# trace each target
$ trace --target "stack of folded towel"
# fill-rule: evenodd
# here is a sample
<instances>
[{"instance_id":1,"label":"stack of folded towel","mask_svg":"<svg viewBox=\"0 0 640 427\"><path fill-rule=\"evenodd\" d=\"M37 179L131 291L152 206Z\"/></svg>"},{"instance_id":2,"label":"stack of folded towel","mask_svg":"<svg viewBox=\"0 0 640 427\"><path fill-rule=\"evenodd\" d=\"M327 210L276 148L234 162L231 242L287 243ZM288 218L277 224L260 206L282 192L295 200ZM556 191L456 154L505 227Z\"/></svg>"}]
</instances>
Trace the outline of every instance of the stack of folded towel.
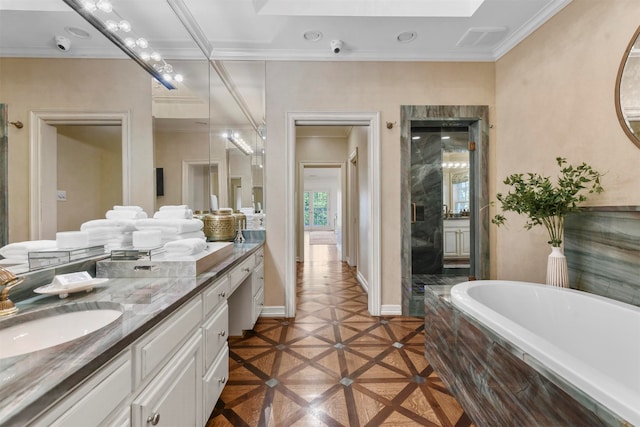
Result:
<instances>
[{"instance_id":1,"label":"stack of folded towel","mask_svg":"<svg viewBox=\"0 0 640 427\"><path fill-rule=\"evenodd\" d=\"M24 263L28 262L28 253L30 252L52 250L57 248L57 244L55 240L38 240L36 241L27 241L8 244L0 248L0 254L5 258L17 263Z\"/></svg>"},{"instance_id":2,"label":"stack of folded towel","mask_svg":"<svg viewBox=\"0 0 640 427\"><path fill-rule=\"evenodd\" d=\"M257 230L264 229L264 222L265 214L263 213L256 213L254 214L245 214L247 218L247 220L246 229L253 230Z\"/></svg>"},{"instance_id":3,"label":"stack of folded towel","mask_svg":"<svg viewBox=\"0 0 640 427\"><path fill-rule=\"evenodd\" d=\"M106 219L129 219L134 220L139 219L143 219L148 217L147 213L139 206L121 206L115 205L112 210L107 211L105 215Z\"/></svg>"},{"instance_id":4,"label":"stack of folded towel","mask_svg":"<svg viewBox=\"0 0 640 427\"><path fill-rule=\"evenodd\" d=\"M117 249L132 246L132 234L136 229L135 224L135 220L148 218L147 214L140 206L126 205L124 206L116 205L112 209L106 212L105 219L98 219L89 221L82 224L80 230L89 233L89 246L105 245L107 250Z\"/></svg>"},{"instance_id":5,"label":"stack of folded towel","mask_svg":"<svg viewBox=\"0 0 640 427\"><path fill-rule=\"evenodd\" d=\"M186 205L166 205L161 207L158 211L154 213L153 218L156 219L193 219L193 211Z\"/></svg>"},{"instance_id":6,"label":"stack of folded towel","mask_svg":"<svg viewBox=\"0 0 640 427\"><path fill-rule=\"evenodd\" d=\"M136 230L135 220L131 219L97 219L86 222L81 225L81 231L86 231L89 235L89 246L105 245L109 249L121 248L130 246L132 242L132 232Z\"/></svg>"},{"instance_id":7,"label":"stack of folded towel","mask_svg":"<svg viewBox=\"0 0 640 427\"><path fill-rule=\"evenodd\" d=\"M165 244L164 248L168 256L177 257L194 255L198 254L206 249L207 245L205 240L198 238L186 238L188 239L176 240L172 241Z\"/></svg>"},{"instance_id":8,"label":"stack of folded towel","mask_svg":"<svg viewBox=\"0 0 640 427\"><path fill-rule=\"evenodd\" d=\"M135 225L138 230L146 230L155 229L161 231L161 240L163 244L170 241L194 238L205 240L206 238L202 230L204 225L201 220L192 218L188 219L182 218L175 218L161 219L154 218L150 219L142 219L135 221Z\"/></svg>"}]
</instances>

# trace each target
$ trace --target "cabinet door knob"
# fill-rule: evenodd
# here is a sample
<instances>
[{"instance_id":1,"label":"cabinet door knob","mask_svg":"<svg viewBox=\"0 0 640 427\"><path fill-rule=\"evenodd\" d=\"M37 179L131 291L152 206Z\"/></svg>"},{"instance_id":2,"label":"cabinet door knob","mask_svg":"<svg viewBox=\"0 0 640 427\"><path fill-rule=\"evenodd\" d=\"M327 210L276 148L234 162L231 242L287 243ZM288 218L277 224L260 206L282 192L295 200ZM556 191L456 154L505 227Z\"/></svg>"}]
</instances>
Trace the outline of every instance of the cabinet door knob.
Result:
<instances>
[{"instance_id":1,"label":"cabinet door knob","mask_svg":"<svg viewBox=\"0 0 640 427\"><path fill-rule=\"evenodd\" d=\"M152 425L156 425L159 423L160 419L160 414L156 412L148 417L147 419L147 423L149 423Z\"/></svg>"},{"instance_id":2,"label":"cabinet door knob","mask_svg":"<svg viewBox=\"0 0 640 427\"><path fill-rule=\"evenodd\" d=\"M222 298L225 298L226 296L226 292L222 292L218 295Z\"/></svg>"},{"instance_id":3,"label":"cabinet door knob","mask_svg":"<svg viewBox=\"0 0 640 427\"><path fill-rule=\"evenodd\" d=\"M243 268L242 271L247 272L247 273L250 272L250 268Z\"/></svg>"},{"instance_id":4,"label":"cabinet door knob","mask_svg":"<svg viewBox=\"0 0 640 427\"><path fill-rule=\"evenodd\" d=\"M227 380L226 377L221 377L223 378L219 378L219 383L224 384L225 384Z\"/></svg>"},{"instance_id":5,"label":"cabinet door knob","mask_svg":"<svg viewBox=\"0 0 640 427\"><path fill-rule=\"evenodd\" d=\"M225 330L222 330L219 332L219 336L224 337L226 335L226 331Z\"/></svg>"}]
</instances>

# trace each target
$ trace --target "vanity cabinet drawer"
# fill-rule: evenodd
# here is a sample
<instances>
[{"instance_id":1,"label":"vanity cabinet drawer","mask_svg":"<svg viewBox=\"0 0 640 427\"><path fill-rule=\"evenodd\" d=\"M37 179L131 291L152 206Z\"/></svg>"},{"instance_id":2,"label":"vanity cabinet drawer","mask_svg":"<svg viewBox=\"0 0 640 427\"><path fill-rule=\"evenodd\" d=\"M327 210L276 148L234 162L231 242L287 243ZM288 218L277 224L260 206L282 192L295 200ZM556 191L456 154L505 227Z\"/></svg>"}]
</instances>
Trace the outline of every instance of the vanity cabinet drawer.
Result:
<instances>
[{"instance_id":1,"label":"vanity cabinet drawer","mask_svg":"<svg viewBox=\"0 0 640 427\"><path fill-rule=\"evenodd\" d=\"M178 346L189 334L193 330L201 324L202 318L202 298L199 296L189 302L175 313L163 321L146 337L134 345L134 359L136 363L137 370L136 375L138 381L142 381L151 373L176 350Z\"/></svg>"},{"instance_id":2,"label":"vanity cabinet drawer","mask_svg":"<svg viewBox=\"0 0 640 427\"><path fill-rule=\"evenodd\" d=\"M202 337L200 331L191 335L189 339L133 401L131 407L132 427L144 427L152 424L161 427L202 427L202 380L203 376L202 361Z\"/></svg>"},{"instance_id":3,"label":"vanity cabinet drawer","mask_svg":"<svg viewBox=\"0 0 640 427\"><path fill-rule=\"evenodd\" d=\"M211 317L203 326L204 336L204 345L205 369L208 369L215 357L219 352L222 347L226 344L229 331L229 325L228 306L226 300L223 304Z\"/></svg>"},{"instance_id":4,"label":"vanity cabinet drawer","mask_svg":"<svg viewBox=\"0 0 640 427\"><path fill-rule=\"evenodd\" d=\"M264 288L264 267L261 262L255 269L253 273L252 282L252 295L256 295L258 292Z\"/></svg>"},{"instance_id":5,"label":"vanity cabinet drawer","mask_svg":"<svg viewBox=\"0 0 640 427\"><path fill-rule=\"evenodd\" d=\"M261 248L257 250L254 256L255 256L255 265L258 265L263 262L264 258L264 248Z\"/></svg>"},{"instance_id":6,"label":"vanity cabinet drawer","mask_svg":"<svg viewBox=\"0 0 640 427\"><path fill-rule=\"evenodd\" d=\"M132 393L132 365L130 359L129 352L126 353L104 367L77 390L32 425L37 426L51 426L60 427L94 425L104 425L107 418L119 408L125 399Z\"/></svg>"},{"instance_id":7,"label":"vanity cabinet drawer","mask_svg":"<svg viewBox=\"0 0 640 427\"><path fill-rule=\"evenodd\" d=\"M218 280L217 282L210 286L210 288L203 293L204 311L204 317L207 318L212 311L221 301L226 300L229 294L229 280L227 276L223 278Z\"/></svg>"},{"instance_id":8,"label":"vanity cabinet drawer","mask_svg":"<svg viewBox=\"0 0 640 427\"><path fill-rule=\"evenodd\" d=\"M204 411L205 416L211 414L218 400L227 381L229 373L229 349L227 344L220 352L212 366L204 377L203 379ZM206 419L204 419L202 425L206 425Z\"/></svg>"},{"instance_id":9,"label":"vanity cabinet drawer","mask_svg":"<svg viewBox=\"0 0 640 427\"><path fill-rule=\"evenodd\" d=\"M233 292L253 270L255 261L254 257L249 257L238 266L233 269L230 273L230 293L234 293Z\"/></svg>"},{"instance_id":10,"label":"vanity cabinet drawer","mask_svg":"<svg viewBox=\"0 0 640 427\"><path fill-rule=\"evenodd\" d=\"M253 299L253 309L252 324L256 323L261 313L264 306L264 290L260 289Z\"/></svg>"}]
</instances>

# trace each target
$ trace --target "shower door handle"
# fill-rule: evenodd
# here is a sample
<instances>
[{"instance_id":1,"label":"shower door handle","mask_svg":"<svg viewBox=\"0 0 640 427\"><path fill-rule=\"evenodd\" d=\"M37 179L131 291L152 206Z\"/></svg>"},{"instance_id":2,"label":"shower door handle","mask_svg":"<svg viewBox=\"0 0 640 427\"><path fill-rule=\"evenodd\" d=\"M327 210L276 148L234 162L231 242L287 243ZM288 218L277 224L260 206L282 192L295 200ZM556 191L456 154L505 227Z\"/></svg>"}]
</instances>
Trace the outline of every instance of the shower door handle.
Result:
<instances>
[{"instance_id":1,"label":"shower door handle","mask_svg":"<svg viewBox=\"0 0 640 427\"><path fill-rule=\"evenodd\" d=\"M417 210L416 203L411 203L412 209L411 218L411 222L412 224L416 223Z\"/></svg>"}]
</instances>

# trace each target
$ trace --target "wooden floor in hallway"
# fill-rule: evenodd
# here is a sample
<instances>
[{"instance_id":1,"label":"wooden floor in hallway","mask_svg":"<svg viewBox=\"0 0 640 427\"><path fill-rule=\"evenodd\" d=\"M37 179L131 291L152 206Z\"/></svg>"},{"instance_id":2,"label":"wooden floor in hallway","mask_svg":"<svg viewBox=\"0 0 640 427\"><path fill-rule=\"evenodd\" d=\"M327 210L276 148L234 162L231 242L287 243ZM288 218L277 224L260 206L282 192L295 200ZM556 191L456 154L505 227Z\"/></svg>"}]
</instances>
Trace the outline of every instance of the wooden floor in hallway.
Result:
<instances>
[{"instance_id":1,"label":"wooden floor in hallway","mask_svg":"<svg viewBox=\"0 0 640 427\"><path fill-rule=\"evenodd\" d=\"M228 382L206 426L449 426L454 427L473 426L455 398L448 391L424 357L424 322L422 318L404 317L372 317L367 310L367 296L356 280L355 270L338 259L336 245L309 245L305 238L305 262L297 265L297 311L295 319L260 318L253 331L242 337L230 337L230 369Z\"/></svg>"}]
</instances>

